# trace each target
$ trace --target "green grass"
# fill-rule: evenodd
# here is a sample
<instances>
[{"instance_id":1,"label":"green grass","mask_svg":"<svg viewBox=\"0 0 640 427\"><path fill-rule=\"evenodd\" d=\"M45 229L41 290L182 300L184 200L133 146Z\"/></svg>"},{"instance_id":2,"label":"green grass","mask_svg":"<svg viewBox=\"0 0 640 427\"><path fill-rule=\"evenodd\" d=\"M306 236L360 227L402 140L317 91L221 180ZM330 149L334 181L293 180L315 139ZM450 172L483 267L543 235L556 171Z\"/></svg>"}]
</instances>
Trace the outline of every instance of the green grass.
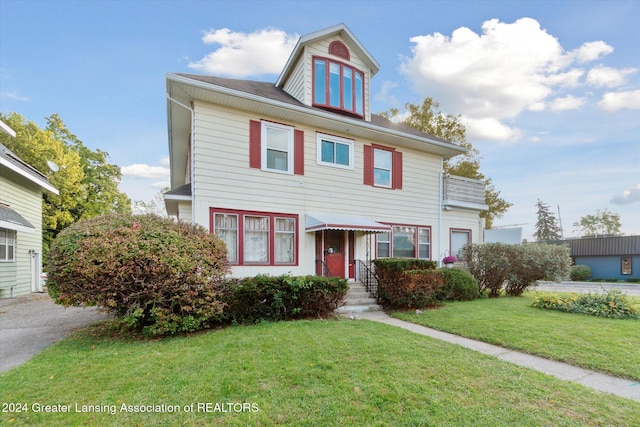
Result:
<instances>
[{"instance_id":1,"label":"green grass","mask_svg":"<svg viewBox=\"0 0 640 427\"><path fill-rule=\"evenodd\" d=\"M307 426L333 425L372 426L468 425L481 426L511 425L532 426L640 425L640 403L601 393L450 344L386 325L364 320L322 321L318 320L259 324L255 326L235 327L177 338L148 341L124 340L105 335L100 327L90 328L47 349L26 364L0 375L0 402L26 403L30 411L21 413L0 413L0 425L43 425L52 426L85 425L195 426L204 425L284 425ZM129 413L119 411L123 403L129 405L178 405L182 408L200 403L246 403L255 405L257 412L217 412ZM116 413L37 413L32 411L33 404L66 405L116 405Z\"/></svg>"},{"instance_id":2,"label":"green grass","mask_svg":"<svg viewBox=\"0 0 640 427\"><path fill-rule=\"evenodd\" d=\"M392 316L411 322L501 346L595 370L640 381L640 321L597 318L586 315L565 313L531 307L533 296L529 294L522 297L506 297L494 299L482 299L469 302L459 302L447 303L438 309L426 310L417 316L414 312L397 312ZM640 298L630 297L637 309Z\"/></svg>"}]
</instances>

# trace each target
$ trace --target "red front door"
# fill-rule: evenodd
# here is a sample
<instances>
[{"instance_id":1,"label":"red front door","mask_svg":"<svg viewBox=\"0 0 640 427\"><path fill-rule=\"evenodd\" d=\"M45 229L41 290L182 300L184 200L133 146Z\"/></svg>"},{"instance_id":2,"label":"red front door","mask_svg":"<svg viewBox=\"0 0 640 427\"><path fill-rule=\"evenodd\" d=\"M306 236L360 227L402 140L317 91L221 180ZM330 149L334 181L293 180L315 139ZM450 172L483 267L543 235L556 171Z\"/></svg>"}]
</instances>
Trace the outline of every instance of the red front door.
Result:
<instances>
[{"instance_id":1,"label":"red front door","mask_svg":"<svg viewBox=\"0 0 640 427\"><path fill-rule=\"evenodd\" d=\"M324 251L325 263L330 275L336 277L345 278L345 250L344 231L336 230L326 230L324 238Z\"/></svg>"}]
</instances>

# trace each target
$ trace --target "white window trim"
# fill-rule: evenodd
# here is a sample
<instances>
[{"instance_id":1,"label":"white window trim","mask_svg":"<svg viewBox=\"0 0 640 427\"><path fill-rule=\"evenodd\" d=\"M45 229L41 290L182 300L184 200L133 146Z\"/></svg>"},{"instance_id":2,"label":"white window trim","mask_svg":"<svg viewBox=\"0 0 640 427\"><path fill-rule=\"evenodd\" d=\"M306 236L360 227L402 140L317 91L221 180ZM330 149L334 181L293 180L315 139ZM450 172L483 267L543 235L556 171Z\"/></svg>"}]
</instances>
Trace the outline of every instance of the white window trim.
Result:
<instances>
[{"instance_id":1,"label":"white window trim","mask_svg":"<svg viewBox=\"0 0 640 427\"><path fill-rule=\"evenodd\" d=\"M5 232L6 241L1 245L5 246L5 251L6 257L1 259L0 258L0 263L12 263L16 262L17 233L15 230L6 229L2 228ZM9 248L10 247L14 248L13 249L11 258L8 258Z\"/></svg>"},{"instance_id":2,"label":"white window trim","mask_svg":"<svg viewBox=\"0 0 640 427\"><path fill-rule=\"evenodd\" d=\"M377 187L386 188L393 188L394 170L393 171L394 163L393 153L392 151L374 147L373 150L373 162L372 166L373 176L373 186ZM391 155L391 166L389 169L385 168L376 167L375 160L376 152L385 152ZM385 185L376 183L375 174L376 169L384 170L389 172L390 176L389 185Z\"/></svg>"},{"instance_id":3,"label":"white window trim","mask_svg":"<svg viewBox=\"0 0 640 427\"><path fill-rule=\"evenodd\" d=\"M350 170L354 170L354 141L348 139L326 134L321 133L317 133L316 143L317 153L317 164L319 165ZM343 144L349 146L349 165L342 165L334 163L326 162L322 161L322 140Z\"/></svg>"},{"instance_id":4,"label":"white window trim","mask_svg":"<svg viewBox=\"0 0 640 427\"><path fill-rule=\"evenodd\" d=\"M294 127L266 121L262 121L261 124L262 127L261 132L261 160L262 170L265 171L291 175L294 175ZM287 171L268 168L267 163L267 128L273 128L288 131Z\"/></svg>"}]
</instances>

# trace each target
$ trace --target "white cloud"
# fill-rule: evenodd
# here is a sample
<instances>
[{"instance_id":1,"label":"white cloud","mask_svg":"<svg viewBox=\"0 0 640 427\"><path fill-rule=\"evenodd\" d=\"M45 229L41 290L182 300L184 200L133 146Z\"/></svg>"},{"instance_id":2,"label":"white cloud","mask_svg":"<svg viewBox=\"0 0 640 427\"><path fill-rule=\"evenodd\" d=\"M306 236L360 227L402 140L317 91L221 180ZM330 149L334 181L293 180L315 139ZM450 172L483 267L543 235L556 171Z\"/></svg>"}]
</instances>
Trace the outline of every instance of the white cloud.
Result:
<instances>
[{"instance_id":1,"label":"white cloud","mask_svg":"<svg viewBox=\"0 0 640 427\"><path fill-rule=\"evenodd\" d=\"M596 60L605 55L607 55L613 52L614 48L603 41L586 42L579 48L569 52L569 55L575 58L579 63L583 63L590 62Z\"/></svg>"},{"instance_id":2,"label":"white cloud","mask_svg":"<svg viewBox=\"0 0 640 427\"><path fill-rule=\"evenodd\" d=\"M472 139L489 139L508 142L509 141L517 141L522 135L522 131L516 128L512 128L502 123L498 120L494 118L482 118L480 119L463 116L460 117L467 126L467 135Z\"/></svg>"},{"instance_id":3,"label":"white cloud","mask_svg":"<svg viewBox=\"0 0 640 427\"><path fill-rule=\"evenodd\" d=\"M24 102L28 102L30 100L28 97L20 95L14 92L3 92L1 97L5 97L16 101Z\"/></svg>"},{"instance_id":4,"label":"white cloud","mask_svg":"<svg viewBox=\"0 0 640 427\"><path fill-rule=\"evenodd\" d=\"M381 86L380 90L375 96L376 101L385 101L392 105L398 105L398 102L396 98L392 93L393 89L394 89L399 85L395 82L389 81L384 81Z\"/></svg>"},{"instance_id":5,"label":"white cloud","mask_svg":"<svg viewBox=\"0 0 640 427\"><path fill-rule=\"evenodd\" d=\"M624 205L638 203L640 202L640 183L633 187L626 190L620 195L614 196L611 200L612 203L620 205Z\"/></svg>"},{"instance_id":6,"label":"white cloud","mask_svg":"<svg viewBox=\"0 0 640 427\"><path fill-rule=\"evenodd\" d=\"M606 93L598 104L605 111L613 112L622 109L640 109L640 90L634 90L636 91L618 92L612 92Z\"/></svg>"},{"instance_id":7,"label":"white cloud","mask_svg":"<svg viewBox=\"0 0 640 427\"><path fill-rule=\"evenodd\" d=\"M553 100L549 103L549 107L552 111L556 111L576 109L585 104L587 98L581 98L575 97L571 95L566 96L561 98L557 98Z\"/></svg>"},{"instance_id":8,"label":"white cloud","mask_svg":"<svg viewBox=\"0 0 640 427\"><path fill-rule=\"evenodd\" d=\"M121 170L123 176L131 176L151 179L168 178L170 174L169 168L160 166L152 166L145 164L134 164L122 167Z\"/></svg>"},{"instance_id":9,"label":"white cloud","mask_svg":"<svg viewBox=\"0 0 640 427\"><path fill-rule=\"evenodd\" d=\"M608 87L610 88L619 86L626 82L626 76L637 71L635 68L616 69L600 65L593 68L588 72L586 80L588 84L600 87Z\"/></svg>"},{"instance_id":10,"label":"white cloud","mask_svg":"<svg viewBox=\"0 0 640 427\"><path fill-rule=\"evenodd\" d=\"M206 31L202 39L205 44L214 44L220 46L200 60L189 64L190 68L217 75L225 75L242 78L253 75L268 74L279 74L282 70L299 37L295 35L290 35L280 30L269 28L250 33L233 32L226 28Z\"/></svg>"},{"instance_id":11,"label":"white cloud","mask_svg":"<svg viewBox=\"0 0 640 427\"><path fill-rule=\"evenodd\" d=\"M536 20L529 18L521 18L512 23L505 23L495 19L484 21L480 35L465 26L453 31L450 37L437 33L412 37L412 56L404 59L399 70L412 82L415 89L421 96L429 96L438 101L445 110L459 113L474 121L477 133L491 140L513 140L521 135L521 131L508 126L504 121L516 117L525 111L561 110L581 107L587 99L573 94L549 101L559 88L575 88L582 85L586 71L580 68L580 64L596 60L612 52L614 48L602 41L588 42L568 53L555 37L542 28ZM626 75L627 70L620 70L617 75Z\"/></svg>"}]
</instances>

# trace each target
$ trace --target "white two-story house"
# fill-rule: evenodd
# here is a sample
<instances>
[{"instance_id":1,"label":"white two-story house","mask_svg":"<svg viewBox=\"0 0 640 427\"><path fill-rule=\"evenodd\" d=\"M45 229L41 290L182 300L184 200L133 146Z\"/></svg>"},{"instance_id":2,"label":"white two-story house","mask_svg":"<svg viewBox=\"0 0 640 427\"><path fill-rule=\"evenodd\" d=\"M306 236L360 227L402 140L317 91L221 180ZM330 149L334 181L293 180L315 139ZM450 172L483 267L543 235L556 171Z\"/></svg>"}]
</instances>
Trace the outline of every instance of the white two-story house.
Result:
<instances>
[{"instance_id":1,"label":"white two-story house","mask_svg":"<svg viewBox=\"0 0 640 427\"><path fill-rule=\"evenodd\" d=\"M225 240L233 276L242 277L258 274L331 275L356 279L359 264L378 257L415 257L439 261L468 242L478 242L482 237L483 223L478 214L486 208L483 182L443 176L443 161L466 152L463 148L373 114L370 110L371 78L379 71L378 63L346 26L342 24L301 37L276 83L231 79L200 75L170 73L166 75L171 189L165 196L167 211L182 220L203 225Z\"/></svg>"}]
</instances>

